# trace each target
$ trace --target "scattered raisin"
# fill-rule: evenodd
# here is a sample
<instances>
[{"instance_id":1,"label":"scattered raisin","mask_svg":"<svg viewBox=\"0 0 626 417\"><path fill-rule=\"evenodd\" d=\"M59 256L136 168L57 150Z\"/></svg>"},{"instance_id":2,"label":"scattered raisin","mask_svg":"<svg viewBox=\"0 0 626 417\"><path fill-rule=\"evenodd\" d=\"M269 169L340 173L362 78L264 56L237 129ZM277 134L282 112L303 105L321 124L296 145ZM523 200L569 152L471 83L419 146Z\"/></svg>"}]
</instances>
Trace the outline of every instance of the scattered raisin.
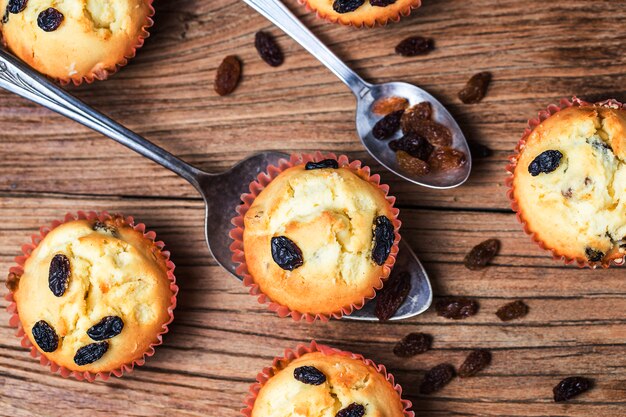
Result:
<instances>
[{"instance_id":1,"label":"scattered raisin","mask_svg":"<svg viewBox=\"0 0 626 417\"><path fill-rule=\"evenodd\" d=\"M40 28L46 32L51 32L56 30L60 26L64 19L64 16L61 12L54 8L50 7L50 8L44 10L39 14L37 19L37 23Z\"/></svg>"},{"instance_id":2,"label":"scattered raisin","mask_svg":"<svg viewBox=\"0 0 626 417\"><path fill-rule=\"evenodd\" d=\"M394 354L399 357L410 357L419 354L421 354L431 349L433 339L431 335L423 333L410 333L404 337L401 341L396 344L393 350Z\"/></svg>"},{"instance_id":3,"label":"scattered raisin","mask_svg":"<svg viewBox=\"0 0 626 417\"><path fill-rule=\"evenodd\" d=\"M6 10L10 13L15 14L17 14L21 12L26 8L28 0L9 0Z\"/></svg>"},{"instance_id":4,"label":"scattered raisin","mask_svg":"<svg viewBox=\"0 0 626 417\"><path fill-rule=\"evenodd\" d=\"M480 102L484 98L491 80L491 73L487 72L481 72L471 77L463 89L459 91L458 96L461 101L466 104L474 104Z\"/></svg>"},{"instance_id":5,"label":"scattered raisin","mask_svg":"<svg viewBox=\"0 0 626 417\"><path fill-rule=\"evenodd\" d=\"M433 146L451 146L453 139L452 134L447 127L437 122L431 120L419 119L414 117L410 123L403 124L403 130L405 134L411 132L419 135L427 139Z\"/></svg>"},{"instance_id":6,"label":"scattered raisin","mask_svg":"<svg viewBox=\"0 0 626 417\"><path fill-rule=\"evenodd\" d=\"M493 151L488 147L475 141L469 140L467 141L472 157L477 159L481 158L485 158L489 157L493 155Z\"/></svg>"},{"instance_id":7,"label":"scattered raisin","mask_svg":"<svg viewBox=\"0 0 626 417\"><path fill-rule=\"evenodd\" d=\"M70 260L63 254L57 254L52 258L49 269L49 288L56 297L60 297L63 296L68 287L70 274Z\"/></svg>"},{"instance_id":8,"label":"scattered raisin","mask_svg":"<svg viewBox=\"0 0 626 417\"><path fill-rule=\"evenodd\" d=\"M14 272L9 272L5 284L8 289L12 292L16 291L19 285L19 280L22 277Z\"/></svg>"},{"instance_id":9,"label":"scattered raisin","mask_svg":"<svg viewBox=\"0 0 626 417\"><path fill-rule=\"evenodd\" d=\"M338 13L342 14L354 11L364 4L365 0L334 0L333 7L334 11Z\"/></svg>"},{"instance_id":10,"label":"scattered raisin","mask_svg":"<svg viewBox=\"0 0 626 417\"><path fill-rule=\"evenodd\" d=\"M464 264L467 269L472 270L479 270L485 268L488 262L489 262L495 257L498 252L500 247L500 243L498 239L488 239L473 247L471 251L464 257Z\"/></svg>"},{"instance_id":11,"label":"scattered raisin","mask_svg":"<svg viewBox=\"0 0 626 417\"><path fill-rule=\"evenodd\" d=\"M96 341L100 341L112 338L120 334L124 326L124 322L120 317L116 316L106 316L99 322L90 328L87 332L88 336L92 339Z\"/></svg>"},{"instance_id":12,"label":"scattered raisin","mask_svg":"<svg viewBox=\"0 0 626 417\"><path fill-rule=\"evenodd\" d=\"M523 317L528 314L529 308L527 304L520 300L519 300L506 304L498 309L496 313L497 317L502 321L509 321Z\"/></svg>"},{"instance_id":13,"label":"scattered raisin","mask_svg":"<svg viewBox=\"0 0 626 417\"><path fill-rule=\"evenodd\" d=\"M301 250L295 243L286 237L282 236L277 237L272 237L271 242L271 250L273 259L279 267L285 270L291 271L303 265L303 259Z\"/></svg>"},{"instance_id":14,"label":"scattered raisin","mask_svg":"<svg viewBox=\"0 0 626 417\"><path fill-rule=\"evenodd\" d=\"M400 110L405 110L408 106L409 103L407 99L401 97L394 96L390 97L386 97L379 99L373 104L372 111L373 113L384 116L392 112Z\"/></svg>"},{"instance_id":15,"label":"scattered raisin","mask_svg":"<svg viewBox=\"0 0 626 417\"><path fill-rule=\"evenodd\" d=\"M372 131L373 135L376 139L382 140L387 139L397 132L400 127L400 120L404 112L403 110L398 110L387 115L378 121L374 126Z\"/></svg>"},{"instance_id":16,"label":"scattered raisin","mask_svg":"<svg viewBox=\"0 0 626 417\"><path fill-rule=\"evenodd\" d=\"M601 262L604 257L605 256L603 252L588 247L585 249L585 253L587 258L590 262Z\"/></svg>"},{"instance_id":17,"label":"scattered raisin","mask_svg":"<svg viewBox=\"0 0 626 417\"><path fill-rule=\"evenodd\" d=\"M337 161L333 159L327 159L317 162L308 162L305 166L305 170L311 170L328 168L337 169L339 168L338 161Z\"/></svg>"},{"instance_id":18,"label":"scattered raisin","mask_svg":"<svg viewBox=\"0 0 626 417\"><path fill-rule=\"evenodd\" d=\"M436 148L430 156L428 162L432 170L437 172L450 170L459 168L465 164L467 160L466 155L462 152L452 148L446 147L439 148Z\"/></svg>"},{"instance_id":19,"label":"scattered raisin","mask_svg":"<svg viewBox=\"0 0 626 417\"><path fill-rule=\"evenodd\" d=\"M553 388L554 400L556 402L561 402L569 400L591 389L593 385L593 380L583 377L568 377L563 380Z\"/></svg>"},{"instance_id":20,"label":"scattered raisin","mask_svg":"<svg viewBox=\"0 0 626 417\"><path fill-rule=\"evenodd\" d=\"M419 176L428 174L430 172L430 168L427 162L409 155L407 152L401 150L396 152L396 157L398 164L402 170L408 173Z\"/></svg>"},{"instance_id":21,"label":"scattered raisin","mask_svg":"<svg viewBox=\"0 0 626 417\"><path fill-rule=\"evenodd\" d=\"M383 265L387 259L391 251L395 238L394 227L391 221L386 216L379 216L375 219L374 226L374 245L372 251L372 257L375 263L379 265Z\"/></svg>"},{"instance_id":22,"label":"scattered raisin","mask_svg":"<svg viewBox=\"0 0 626 417\"><path fill-rule=\"evenodd\" d=\"M114 226L100 221L96 221L93 226L93 230L113 235L117 235L117 228Z\"/></svg>"},{"instance_id":23,"label":"scattered raisin","mask_svg":"<svg viewBox=\"0 0 626 417\"><path fill-rule=\"evenodd\" d=\"M461 378L470 377L475 375L479 372L485 368L491 363L492 357L491 353L488 350L480 349L471 352L460 367L458 373Z\"/></svg>"},{"instance_id":24,"label":"scattered raisin","mask_svg":"<svg viewBox=\"0 0 626 417\"><path fill-rule=\"evenodd\" d=\"M547 150L538 155L529 165L528 168L529 173L533 176L537 176L541 173L549 173L557 169L563 156L561 152L557 150Z\"/></svg>"},{"instance_id":25,"label":"scattered raisin","mask_svg":"<svg viewBox=\"0 0 626 417\"><path fill-rule=\"evenodd\" d=\"M437 315L445 318L457 320L463 319L475 315L478 311L479 306L477 302L466 298L445 298L437 302L435 306Z\"/></svg>"},{"instance_id":26,"label":"scattered raisin","mask_svg":"<svg viewBox=\"0 0 626 417\"><path fill-rule=\"evenodd\" d=\"M326 382L326 376L320 371L316 368L312 366L303 366L294 369L294 378L299 381L305 384L312 385L320 385Z\"/></svg>"},{"instance_id":27,"label":"scattered raisin","mask_svg":"<svg viewBox=\"0 0 626 417\"><path fill-rule=\"evenodd\" d=\"M452 365L444 363L436 366L426 372L420 386L420 393L425 394L431 394L441 389L453 379L455 375L455 370Z\"/></svg>"},{"instance_id":28,"label":"scattered raisin","mask_svg":"<svg viewBox=\"0 0 626 417\"><path fill-rule=\"evenodd\" d=\"M221 97L229 94L234 91L240 81L241 73L241 63L237 57L233 55L229 55L222 61L217 70L214 82L214 89Z\"/></svg>"},{"instance_id":29,"label":"scattered raisin","mask_svg":"<svg viewBox=\"0 0 626 417\"><path fill-rule=\"evenodd\" d=\"M7 4L7 8L6 8L1 21L3 23L1 24L5 24L8 23L9 19L9 9Z\"/></svg>"},{"instance_id":30,"label":"scattered raisin","mask_svg":"<svg viewBox=\"0 0 626 417\"><path fill-rule=\"evenodd\" d=\"M413 126L418 124L424 120L430 120L432 116L432 105L428 102L421 102L405 110L405 112L401 120L401 125L402 129L405 133L414 131Z\"/></svg>"},{"instance_id":31,"label":"scattered raisin","mask_svg":"<svg viewBox=\"0 0 626 417\"><path fill-rule=\"evenodd\" d=\"M370 4L373 6L380 7L385 7L389 5L393 4L397 1L395 0L370 0Z\"/></svg>"},{"instance_id":32,"label":"scattered raisin","mask_svg":"<svg viewBox=\"0 0 626 417\"><path fill-rule=\"evenodd\" d=\"M93 343L89 344L78 349L74 357L74 361L77 365L81 366L85 365L90 364L100 359L107 351L109 347L108 342L104 341L103 342Z\"/></svg>"},{"instance_id":33,"label":"scattered raisin","mask_svg":"<svg viewBox=\"0 0 626 417\"><path fill-rule=\"evenodd\" d=\"M363 417L365 414L365 408L362 404L352 403L345 408L340 410L336 413L335 417Z\"/></svg>"},{"instance_id":34,"label":"scattered raisin","mask_svg":"<svg viewBox=\"0 0 626 417\"><path fill-rule=\"evenodd\" d=\"M434 147L423 137L414 133L407 133L400 139L392 141L388 144L390 148L395 151L404 151L413 157L426 161L428 160L434 149Z\"/></svg>"},{"instance_id":35,"label":"scattered raisin","mask_svg":"<svg viewBox=\"0 0 626 417\"><path fill-rule=\"evenodd\" d=\"M385 321L391 318L405 301L411 289L411 276L409 272L404 271L396 275L392 275L382 288L378 293L376 297L377 302L376 303L375 314L380 321Z\"/></svg>"},{"instance_id":36,"label":"scattered raisin","mask_svg":"<svg viewBox=\"0 0 626 417\"><path fill-rule=\"evenodd\" d=\"M55 351L58 347L58 336L53 328L45 321L41 320L36 323L35 324L32 329L32 334L35 341L41 350L45 352L51 352Z\"/></svg>"},{"instance_id":37,"label":"scattered raisin","mask_svg":"<svg viewBox=\"0 0 626 417\"><path fill-rule=\"evenodd\" d=\"M398 44L395 49L396 53L403 56L410 57L421 55L425 54L431 51L434 47L434 42L432 39L419 36L413 36L405 39Z\"/></svg>"},{"instance_id":38,"label":"scattered raisin","mask_svg":"<svg viewBox=\"0 0 626 417\"><path fill-rule=\"evenodd\" d=\"M273 67L279 67L284 61L284 56L282 51L272 36L268 33L260 31L255 34L255 47L261 58L269 65Z\"/></svg>"}]
</instances>

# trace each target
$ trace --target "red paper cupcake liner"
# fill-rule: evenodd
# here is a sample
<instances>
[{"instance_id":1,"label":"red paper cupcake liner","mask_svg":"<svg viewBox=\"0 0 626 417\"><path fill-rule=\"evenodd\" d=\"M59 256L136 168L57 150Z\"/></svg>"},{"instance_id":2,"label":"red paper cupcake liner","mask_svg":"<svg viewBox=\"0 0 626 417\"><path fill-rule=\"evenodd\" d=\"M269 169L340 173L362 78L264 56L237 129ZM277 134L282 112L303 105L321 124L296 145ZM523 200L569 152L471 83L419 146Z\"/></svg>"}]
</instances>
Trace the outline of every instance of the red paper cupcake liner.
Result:
<instances>
[{"instance_id":1,"label":"red paper cupcake liner","mask_svg":"<svg viewBox=\"0 0 626 417\"><path fill-rule=\"evenodd\" d=\"M17 329L16 336L20 338L22 347L30 349L30 356L39 360L41 365L50 367L51 372L58 373L64 378L73 377L79 380L85 380L92 382L98 378L105 381L112 375L120 377L125 373L131 372L135 366L142 366L145 362L146 358L154 355L156 346L162 344L163 337L169 330L168 325L174 320L174 312L177 302L178 288L174 274L175 265L170 259L170 252L162 250L165 246L164 242L156 240L156 233L152 231L146 231L146 226L142 223L135 224L133 217L124 217L120 215L113 216L105 211L98 213L92 211L88 212L79 211L76 215L67 213L63 221L57 220L53 221L50 226L41 227L38 234L33 234L31 238L32 243L26 244L21 247L22 255L15 257L16 265L10 268L8 282L10 286L10 281L18 279L23 275L25 262L38 245L48 233L60 225L75 220L98 220L102 222L117 217L122 217L127 224L153 242L155 246L159 248L166 263L167 271L167 276L170 282L170 289L173 294L168 308L169 320L163 324L162 330L157 336L157 342L151 344L142 357L111 371L94 373L86 371L73 371L55 363L42 354L31 342L25 332L18 315L17 307L13 295L13 289L4 297L9 303L7 310L11 315L9 322L9 326Z\"/></svg>"},{"instance_id":2,"label":"red paper cupcake liner","mask_svg":"<svg viewBox=\"0 0 626 417\"><path fill-rule=\"evenodd\" d=\"M358 28L366 27L371 28L378 26L386 26L388 22L398 22L402 17L406 17L410 15L413 9L416 9L420 7L422 2L421 0L413 0L403 8L398 10L397 14L389 16L380 16L368 21L364 19L357 22L353 22L348 20L344 21L337 14L320 11L310 4L308 0L298 0L299 3L305 7L307 11L316 13L316 17L332 23L337 23L346 26L352 26Z\"/></svg>"},{"instance_id":3,"label":"red paper cupcake liner","mask_svg":"<svg viewBox=\"0 0 626 417\"><path fill-rule=\"evenodd\" d=\"M529 120L527 126L512 155L508 157L509 163L506 167L507 175L505 180L505 184L508 188L507 195L510 201L511 207L516 214L516 218L522 226L525 233L529 235L534 242L541 248L551 252L554 260L560 260L568 264L576 263L581 268L587 267L594 268L601 266L607 269L612 263L616 265L623 265L626 255L616 259L594 263L562 255L557 250L550 248L530 229L519 208L519 205L515 199L513 178L515 169L520 155L526 144L527 139L534 129L541 123L560 111L569 107L592 106L622 109L626 106L617 100L611 99L596 103L587 102L574 96L571 100L566 98L561 99L558 104L551 104L546 109L539 112L537 117Z\"/></svg>"},{"instance_id":4,"label":"red paper cupcake liner","mask_svg":"<svg viewBox=\"0 0 626 417\"><path fill-rule=\"evenodd\" d=\"M251 385L247 396L244 402L246 407L240 411L246 417L251 417L255 402L262 387L275 375L281 370L285 368L293 361L308 353L319 352L325 355L338 355L361 361L365 364L372 367L388 381L400 398L403 408L404 417L415 417L415 413L409 409L413 406L411 402L402 398L402 387L396 383L393 375L387 371L384 365L378 365L371 360L364 357L362 355L340 350L325 345L317 344L314 340L308 345L300 344L294 349L286 349L283 356L274 358L272 366L264 368L257 376L257 382Z\"/></svg>"},{"instance_id":5,"label":"red paper cupcake liner","mask_svg":"<svg viewBox=\"0 0 626 417\"><path fill-rule=\"evenodd\" d=\"M347 156L343 155L337 157L334 153L324 154L317 152L313 154L292 154L288 160L280 159L277 166L270 165L265 172L260 173L255 181L250 184L249 188L250 192L241 196L243 203L236 208L238 215L230 221L234 226L229 235L234 241L230 247L233 254L232 260L238 265L236 273L243 278L244 285L250 288L250 294L258 297L258 301L262 304L268 303L268 309L277 313L281 317L291 316L294 321L304 320L310 323L317 320L328 321L331 317L338 319L362 308L366 302L374 298L377 291L381 289L389 276L396 261L400 239L399 231L401 223L398 218L399 210L394 207L395 197L389 195L389 186L381 183L379 174L370 175L370 169L357 160L350 162ZM377 285L373 287L372 293L353 305L343 307L338 311L331 314L320 313L316 314L298 312L271 300L268 296L264 294L248 272L244 252L243 238L244 230L244 217L255 199L270 182L286 169L312 161L320 161L326 159L333 159L338 161L339 167L348 168L362 179L375 185L382 190L390 206L393 217L395 239L389 256L383 266L383 272Z\"/></svg>"}]
</instances>

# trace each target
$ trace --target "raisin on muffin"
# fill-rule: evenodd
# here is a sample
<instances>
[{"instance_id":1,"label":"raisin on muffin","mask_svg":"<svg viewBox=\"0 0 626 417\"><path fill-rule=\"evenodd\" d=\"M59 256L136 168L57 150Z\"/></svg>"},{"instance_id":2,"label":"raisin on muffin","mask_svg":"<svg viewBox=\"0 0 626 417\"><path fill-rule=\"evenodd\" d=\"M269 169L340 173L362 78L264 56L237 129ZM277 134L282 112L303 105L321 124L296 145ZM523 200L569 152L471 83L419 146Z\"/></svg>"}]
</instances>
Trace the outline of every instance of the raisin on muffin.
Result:
<instances>
[{"instance_id":1,"label":"raisin on muffin","mask_svg":"<svg viewBox=\"0 0 626 417\"><path fill-rule=\"evenodd\" d=\"M128 58L133 57L137 49L148 35L145 28L151 26L153 11L150 0L116 0L108 1L86 0L57 1L43 0L0 0L0 9L5 13L0 26L3 41L14 54L43 74L64 82L74 81L77 85L83 80L104 79L118 67L126 64Z\"/></svg>"},{"instance_id":2,"label":"raisin on muffin","mask_svg":"<svg viewBox=\"0 0 626 417\"><path fill-rule=\"evenodd\" d=\"M299 0L316 13L321 17L332 22L340 23L344 25L353 25L357 27L366 26L372 27L378 24L384 25L389 21L397 21L402 16L408 15L412 9L420 7L422 0Z\"/></svg>"},{"instance_id":3,"label":"raisin on muffin","mask_svg":"<svg viewBox=\"0 0 626 417\"><path fill-rule=\"evenodd\" d=\"M273 302L300 313L329 315L363 302L363 298L372 298L386 276L389 268L386 264L392 250L399 240L395 224L397 209L393 209L384 192L376 185L362 178L349 167L338 167L336 160L326 160L319 163L312 162L294 166L280 173L255 199L244 217L243 248L248 272L263 294L267 295Z\"/></svg>"},{"instance_id":4,"label":"raisin on muffin","mask_svg":"<svg viewBox=\"0 0 626 417\"><path fill-rule=\"evenodd\" d=\"M626 252L626 110L597 105L582 105L567 108L554 114L535 127L520 150L514 171L512 197L518 207L519 216L536 239L557 255L589 264L607 264L612 260L622 258Z\"/></svg>"},{"instance_id":5,"label":"raisin on muffin","mask_svg":"<svg viewBox=\"0 0 626 417\"><path fill-rule=\"evenodd\" d=\"M24 264L24 272L12 285L13 296L24 331L33 345L49 360L72 371L97 373L115 370L140 358L158 338L169 321L172 292L165 258L154 242L129 225L120 217L113 217L103 222L85 219L66 222L49 232L33 251Z\"/></svg>"}]
</instances>

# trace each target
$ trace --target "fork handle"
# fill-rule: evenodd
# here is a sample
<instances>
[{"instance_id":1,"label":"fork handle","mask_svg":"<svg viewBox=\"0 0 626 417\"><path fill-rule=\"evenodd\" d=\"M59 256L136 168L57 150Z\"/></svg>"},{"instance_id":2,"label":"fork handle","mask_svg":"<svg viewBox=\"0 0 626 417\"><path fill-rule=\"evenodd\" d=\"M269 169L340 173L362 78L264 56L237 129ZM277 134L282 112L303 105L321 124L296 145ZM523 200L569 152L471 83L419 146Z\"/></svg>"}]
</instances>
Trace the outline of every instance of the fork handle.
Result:
<instances>
[{"instance_id":1,"label":"fork handle","mask_svg":"<svg viewBox=\"0 0 626 417\"><path fill-rule=\"evenodd\" d=\"M0 49L0 87L33 102L43 106L96 131L112 139L178 174L197 188L199 187L199 179L205 173L188 164L89 106L40 75L15 57L4 50Z\"/></svg>"}]
</instances>

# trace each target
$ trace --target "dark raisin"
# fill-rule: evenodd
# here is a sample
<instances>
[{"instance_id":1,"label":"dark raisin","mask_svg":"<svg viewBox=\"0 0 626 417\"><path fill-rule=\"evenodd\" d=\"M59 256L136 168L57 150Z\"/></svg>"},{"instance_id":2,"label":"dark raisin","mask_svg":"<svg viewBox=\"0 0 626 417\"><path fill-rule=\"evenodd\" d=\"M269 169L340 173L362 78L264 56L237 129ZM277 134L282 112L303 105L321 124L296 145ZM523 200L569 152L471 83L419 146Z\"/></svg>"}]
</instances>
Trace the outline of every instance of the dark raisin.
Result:
<instances>
[{"instance_id":1,"label":"dark raisin","mask_svg":"<svg viewBox=\"0 0 626 417\"><path fill-rule=\"evenodd\" d=\"M68 287L70 274L70 260L63 254L57 254L52 258L49 269L49 287L53 294L57 297L63 296Z\"/></svg>"},{"instance_id":2,"label":"dark raisin","mask_svg":"<svg viewBox=\"0 0 626 417\"><path fill-rule=\"evenodd\" d=\"M51 352L55 351L58 347L58 336L53 328L45 321L41 320L36 323L35 324L32 329L32 334L35 341L41 350L45 352Z\"/></svg>"},{"instance_id":3,"label":"dark raisin","mask_svg":"<svg viewBox=\"0 0 626 417\"><path fill-rule=\"evenodd\" d=\"M305 170L311 170L328 168L337 169L339 168L338 161L337 161L333 159L327 159L317 162L308 162L305 166Z\"/></svg>"},{"instance_id":4,"label":"dark raisin","mask_svg":"<svg viewBox=\"0 0 626 417\"><path fill-rule=\"evenodd\" d=\"M431 154L428 160L429 165L434 172L441 172L456 169L462 167L467 161L466 155L462 151L447 147L441 147L435 149Z\"/></svg>"},{"instance_id":5,"label":"dark raisin","mask_svg":"<svg viewBox=\"0 0 626 417\"><path fill-rule=\"evenodd\" d=\"M455 371L452 365L444 363L436 366L426 372L420 386L420 393L425 394L431 394L441 389L453 379L455 375Z\"/></svg>"},{"instance_id":6,"label":"dark raisin","mask_svg":"<svg viewBox=\"0 0 626 417\"><path fill-rule=\"evenodd\" d=\"M420 123L424 120L430 120L432 116L432 105L428 102L421 102L405 110L405 111L401 120L401 124L402 130L406 133L414 131L413 126L414 126Z\"/></svg>"},{"instance_id":7,"label":"dark raisin","mask_svg":"<svg viewBox=\"0 0 626 417\"><path fill-rule=\"evenodd\" d=\"M239 83L241 75L241 63L237 57L233 55L231 55L224 58L224 59L217 69L216 76L214 82L214 89L220 96L224 96L233 92Z\"/></svg>"},{"instance_id":8,"label":"dark raisin","mask_svg":"<svg viewBox=\"0 0 626 417\"><path fill-rule=\"evenodd\" d=\"M88 336L92 339L96 341L100 341L112 338L120 334L124 326L123 320L117 316L106 316L99 322L90 328L87 332Z\"/></svg>"},{"instance_id":9,"label":"dark raisin","mask_svg":"<svg viewBox=\"0 0 626 417\"><path fill-rule=\"evenodd\" d=\"M15 14L17 14L21 12L26 8L28 0L9 0L6 10L10 13Z\"/></svg>"},{"instance_id":10,"label":"dark raisin","mask_svg":"<svg viewBox=\"0 0 626 417\"><path fill-rule=\"evenodd\" d=\"M14 272L9 272L5 284L9 291L13 292L17 290L19 285L19 281L21 277L21 276Z\"/></svg>"},{"instance_id":11,"label":"dark raisin","mask_svg":"<svg viewBox=\"0 0 626 417\"><path fill-rule=\"evenodd\" d=\"M395 238L394 227L391 221L386 216L379 216L375 219L374 226L374 243L372 251L372 257L375 263L379 265L383 265L387 259L391 251Z\"/></svg>"},{"instance_id":12,"label":"dark raisin","mask_svg":"<svg viewBox=\"0 0 626 417\"><path fill-rule=\"evenodd\" d=\"M496 313L497 317L502 321L508 321L520 318L525 316L528 314L529 308L523 301L519 300L506 304L498 309Z\"/></svg>"},{"instance_id":13,"label":"dark raisin","mask_svg":"<svg viewBox=\"0 0 626 417\"><path fill-rule=\"evenodd\" d=\"M372 108L372 112L383 116L395 111L401 110L405 110L408 106L408 100L405 98L394 96L390 97L386 97L379 99L374 103Z\"/></svg>"},{"instance_id":14,"label":"dark raisin","mask_svg":"<svg viewBox=\"0 0 626 417\"><path fill-rule=\"evenodd\" d=\"M8 23L9 19L9 9L7 5L7 8L6 8L2 18L2 24L4 24Z\"/></svg>"},{"instance_id":15,"label":"dark raisin","mask_svg":"<svg viewBox=\"0 0 626 417\"><path fill-rule=\"evenodd\" d=\"M604 256L605 256L603 252L587 247L585 250L585 252L587 259L591 262L598 262L603 260Z\"/></svg>"},{"instance_id":16,"label":"dark raisin","mask_svg":"<svg viewBox=\"0 0 626 417\"><path fill-rule=\"evenodd\" d=\"M537 176L541 173L549 173L557 169L563 156L561 152L557 150L547 150L538 155L529 165L528 168L529 173L533 176Z\"/></svg>"},{"instance_id":17,"label":"dark raisin","mask_svg":"<svg viewBox=\"0 0 626 417\"><path fill-rule=\"evenodd\" d=\"M396 157L398 164L403 171L419 176L428 174L430 172L430 168L427 162L409 155L407 152L400 150L396 152Z\"/></svg>"},{"instance_id":18,"label":"dark raisin","mask_svg":"<svg viewBox=\"0 0 626 417\"><path fill-rule=\"evenodd\" d=\"M357 9L364 4L365 0L334 0L333 7L334 11L341 14L355 11Z\"/></svg>"},{"instance_id":19,"label":"dark raisin","mask_svg":"<svg viewBox=\"0 0 626 417\"><path fill-rule=\"evenodd\" d=\"M490 72L483 72L476 74L470 78L463 89L459 91L458 96L461 101L466 104L474 104L480 102L484 97L486 93L492 77Z\"/></svg>"},{"instance_id":20,"label":"dark raisin","mask_svg":"<svg viewBox=\"0 0 626 417\"><path fill-rule=\"evenodd\" d=\"M414 118L409 122L402 124L403 132L405 133L415 133L425 138L433 145L443 147L452 145L453 139L452 134L446 126L431 120Z\"/></svg>"},{"instance_id":21,"label":"dark raisin","mask_svg":"<svg viewBox=\"0 0 626 417\"><path fill-rule=\"evenodd\" d=\"M395 0L370 0L370 4L373 6L380 7L385 7L389 5L393 4L397 1Z\"/></svg>"},{"instance_id":22,"label":"dark raisin","mask_svg":"<svg viewBox=\"0 0 626 417\"><path fill-rule=\"evenodd\" d=\"M342 409L336 413L335 417L363 417L365 413L365 408L362 404L353 403Z\"/></svg>"},{"instance_id":23,"label":"dark raisin","mask_svg":"<svg viewBox=\"0 0 626 417\"><path fill-rule=\"evenodd\" d=\"M273 67L279 67L284 61L284 56L282 51L272 36L268 33L260 31L255 34L255 47L261 58L269 65Z\"/></svg>"},{"instance_id":24,"label":"dark raisin","mask_svg":"<svg viewBox=\"0 0 626 417\"><path fill-rule=\"evenodd\" d=\"M485 268L487 264L495 257L498 252L500 247L500 243L498 239L488 239L475 246L464 258L464 264L467 269L474 270L479 270Z\"/></svg>"},{"instance_id":25,"label":"dark raisin","mask_svg":"<svg viewBox=\"0 0 626 417\"><path fill-rule=\"evenodd\" d=\"M107 351L109 346L108 342L104 341L90 344L82 347L78 349L74 357L74 361L77 365L81 366L85 365L90 364L100 359Z\"/></svg>"},{"instance_id":26,"label":"dark raisin","mask_svg":"<svg viewBox=\"0 0 626 417\"><path fill-rule=\"evenodd\" d=\"M376 139L382 140L387 139L397 132L400 127L400 121L405 110L398 110L387 115L378 121L374 126L372 131L373 135Z\"/></svg>"},{"instance_id":27,"label":"dark raisin","mask_svg":"<svg viewBox=\"0 0 626 417\"><path fill-rule=\"evenodd\" d=\"M489 157L493 155L493 151L488 147L484 145L474 141L468 140L468 144L472 157L476 159L485 158Z\"/></svg>"},{"instance_id":28,"label":"dark raisin","mask_svg":"<svg viewBox=\"0 0 626 417\"><path fill-rule=\"evenodd\" d=\"M491 353L488 350L480 349L471 352L460 367L458 373L460 377L464 378L473 376L485 368L491 363L492 357Z\"/></svg>"},{"instance_id":29,"label":"dark raisin","mask_svg":"<svg viewBox=\"0 0 626 417\"><path fill-rule=\"evenodd\" d=\"M312 385L320 385L326 382L326 376L320 371L316 368L312 366L303 366L294 369L294 378L299 381L305 384Z\"/></svg>"},{"instance_id":30,"label":"dark raisin","mask_svg":"<svg viewBox=\"0 0 626 417\"><path fill-rule=\"evenodd\" d=\"M447 298L440 300L436 303L435 308L438 316L456 320L464 319L474 315L478 312L479 307L477 302L466 298Z\"/></svg>"},{"instance_id":31,"label":"dark raisin","mask_svg":"<svg viewBox=\"0 0 626 417\"><path fill-rule=\"evenodd\" d=\"M395 49L396 53L403 56L409 57L426 54L431 51L434 47L434 43L432 39L419 36L413 36L405 39L398 44Z\"/></svg>"},{"instance_id":32,"label":"dark raisin","mask_svg":"<svg viewBox=\"0 0 626 417\"><path fill-rule=\"evenodd\" d=\"M376 297L376 303L375 314L380 321L385 321L391 318L405 301L411 289L411 276L409 272L404 271L396 275L392 275L379 292Z\"/></svg>"},{"instance_id":33,"label":"dark raisin","mask_svg":"<svg viewBox=\"0 0 626 417\"><path fill-rule=\"evenodd\" d=\"M407 133L400 139L389 142L389 147L394 151L404 151L413 157L426 161L428 160L434 149L434 147L423 137L414 133Z\"/></svg>"},{"instance_id":34,"label":"dark raisin","mask_svg":"<svg viewBox=\"0 0 626 417\"><path fill-rule=\"evenodd\" d=\"M51 7L42 11L38 16L37 23L40 28L46 32L51 32L56 30L60 26L64 19L64 15L56 9Z\"/></svg>"},{"instance_id":35,"label":"dark raisin","mask_svg":"<svg viewBox=\"0 0 626 417\"><path fill-rule=\"evenodd\" d=\"M291 271L303 265L303 260L302 253L298 246L292 241L286 237L282 236L277 237L272 237L271 242L271 250L273 259L282 269Z\"/></svg>"},{"instance_id":36,"label":"dark raisin","mask_svg":"<svg viewBox=\"0 0 626 417\"><path fill-rule=\"evenodd\" d=\"M553 388L554 400L556 402L561 402L569 400L591 389L593 385L593 380L583 377L579 377L570 377L566 378Z\"/></svg>"},{"instance_id":37,"label":"dark raisin","mask_svg":"<svg viewBox=\"0 0 626 417\"><path fill-rule=\"evenodd\" d=\"M93 230L105 233L108 233L112 235L117 235L117 231L116 227L103 222L97 221L96 221L93 226Z\"/></svg>"},{"instance_id":38,"label":"dark raisin","mask_svg":"<svg viewBox=\"0 0 626 417\"><path fill-rule=\"evenodd\" d=\"M396 344L393 350L394 354L399 357L410 357L419 354L421 354L431 349L433 339L431 335L423 333L410 333L404 337L401 341Z\"/></svg>"}]
</instances>

